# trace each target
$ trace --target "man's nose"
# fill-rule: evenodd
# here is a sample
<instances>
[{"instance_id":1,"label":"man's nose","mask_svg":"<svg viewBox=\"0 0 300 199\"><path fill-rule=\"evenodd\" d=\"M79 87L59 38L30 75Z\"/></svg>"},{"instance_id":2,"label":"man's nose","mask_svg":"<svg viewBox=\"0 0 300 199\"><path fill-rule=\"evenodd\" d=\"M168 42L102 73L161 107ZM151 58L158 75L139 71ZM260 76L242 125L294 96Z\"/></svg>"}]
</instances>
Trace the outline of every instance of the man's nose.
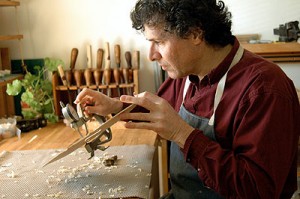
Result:
<instances>
[{"instance_id":1,"label":"man's nose","mask_svg":"<svg viewBox=\"0 0 300 199\"><path fill-rule=\"evenodd\" d=\"M160 53L154 48L156 47L151 46L150 48L148 57L150 61L156 61L160 59L161 57Z\"/></svg>"}]
</instances>

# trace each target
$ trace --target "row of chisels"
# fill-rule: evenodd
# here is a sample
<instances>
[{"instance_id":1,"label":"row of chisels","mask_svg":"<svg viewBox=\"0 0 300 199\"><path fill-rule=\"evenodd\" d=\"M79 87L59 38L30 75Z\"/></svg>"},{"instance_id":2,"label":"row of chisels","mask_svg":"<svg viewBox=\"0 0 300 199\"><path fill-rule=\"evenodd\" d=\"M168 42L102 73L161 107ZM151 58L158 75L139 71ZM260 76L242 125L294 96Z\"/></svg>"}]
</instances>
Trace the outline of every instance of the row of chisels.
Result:
<instances>
[{"instance_id":1,"label":"row of chisels","mask_svg":"<svg viewBox=\"0 0 300 199\"><path fill-rule=\"evenodd\" d=\"M119 44L114 45L114 66L112 66L112 62L110 54L110 47L107 41L104 49L100 48L97 50L96 63L96 67L92 68L92 49L90 45L87 46L87 67L83 69L75 69L76 62L78 55L78 49L74 47L71 51L70 65L70 69L65 69L64 70L62 66L58 66L58 71L61 78L61 81L58 82L58 86L64 86L68 92L69 98L70 100L70 90L77 90L78 92L85 87L98 90L112 97L119 96L125 94L132 95L134 90L134 71L139 70L140 66L140 54L138 50L132 51L134 52L126 51L124 55L127 64L121 64L121 48Z\"/></svg>"}]
</instances>

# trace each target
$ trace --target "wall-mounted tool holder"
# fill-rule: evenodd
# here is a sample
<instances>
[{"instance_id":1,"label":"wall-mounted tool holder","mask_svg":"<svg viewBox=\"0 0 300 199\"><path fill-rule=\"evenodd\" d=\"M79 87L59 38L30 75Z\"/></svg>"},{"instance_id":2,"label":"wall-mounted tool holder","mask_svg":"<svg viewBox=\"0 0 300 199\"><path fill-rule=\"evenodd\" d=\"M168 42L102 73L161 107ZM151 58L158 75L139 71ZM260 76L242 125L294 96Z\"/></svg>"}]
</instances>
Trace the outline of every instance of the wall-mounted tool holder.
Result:
<instances>
[{"instance_id":1,"label":"wall-mounted tool holder","mask_svg":"<svg viewBox=\"0 0 300 199\"><path fill-rule=\"evenodd\" d=\"M121 49L119 44L114 45L114 61L112 64L111 60L109 43L105 42L105 49L100 48L97 50L96 63L96 67L92 68L92 50L91 45L87 45L87 66L83 69L75 69L77 57L79 53L77 48L73 48L71 51L70 68L64 70L62 66L58 66L58 72L54 72L52 78L53 92L55 111L58 116L62 115L59 102L61 101L66 104L72 104L79 92L86 87L103 93L111 97L117 97L124 94L131 95L139 92L139 82L138 73L140 66L140 56L139 51L136 50L132 52L128 51L124 53L126 64L121 64Z\"/></svg>"},{"instance_id":2,"label":"wall-mounted tool holder","mask_svg":"<svg viewBox=\"0 0 300 199\"><path fill-rule=\"evenodd\" d=\"M68 96L70 93L71 100L74 101L78 93L84 88L88 88L102 92L107 95L111 90L111 97L118 97L119 95L126 94L132 95L132 92L139 93L139 88L138 73L139 69L128 69L126 76L130 73L131 77L126 79L131 79L131 81L123 81L124 77L123 69L126 70L122 67L120 67L119 71L121 82L120 80L118 85L113 74L114 73L113 69L108 70L104 69L98 70L100 69L91 69L91 73L89 81L86 81L84 74L84 70L79 69L75 69L73 75L72 81L69 82L69 86L63 84L58 72L54 72L52 78L53 92L55 111L57 115L61 115L61 110L59 102L61 101L65 103L69 102ZM110 80L107 84L100 81L105 73L109 76ZM76 78L78 83L76 85Z\"/></svg>"}]
</instances>

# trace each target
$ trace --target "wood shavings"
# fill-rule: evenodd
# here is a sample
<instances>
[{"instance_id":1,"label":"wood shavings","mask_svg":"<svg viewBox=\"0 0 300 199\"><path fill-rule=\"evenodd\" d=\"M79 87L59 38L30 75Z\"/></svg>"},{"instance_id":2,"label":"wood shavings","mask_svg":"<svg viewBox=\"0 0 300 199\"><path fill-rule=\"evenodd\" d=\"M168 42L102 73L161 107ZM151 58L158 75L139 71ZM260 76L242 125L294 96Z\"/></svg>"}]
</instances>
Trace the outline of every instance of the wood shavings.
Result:
<instances>
[{"instance_id":1,"label":"wood shavings","mask_svg":"<svg viewBox=\"0 0 300 199\"><path fill-rule=\"evenodd\" d=\"M60 192L52 194L48 194L46 195L47 197L58 198L61 196L63 196L63 192L60 191Z\"/></svg>"},{"instance_id":2,"label":"wood shavings","mask_svg":"<svg viewBox=\"0 0 300 199\"><path fill-rule=\"evenodd\" d=\"M9 171L11 172L7 174L7 177L11 178L15 178L15 174L14 171Z\"/></svg>"},{"instance_id":3,"label":"wood shavings","mask_svg":"<svg viewBox=\"0 0 300 199\"><path fill-rule=\"evenodd\" d=\"M23 170L14 170L18 176L15 186L23 185L26 180L26 182L34 180L31 176L38 176L39 181L37 187L42 187L45 189L26 189L27 194L22 193L15 198L32 198L32 199L47 198L122 198L119 196L127 196L137 192L132 192L132 186L133 190L138 190L142 192L142 194L147 193L146 186L148 179L146 176L151 176L150 170L145 165L144 160L144 156L138 159L128 158L127 151L125 156L123 157L122 153L125 150L120 150L122 152L102 153L97 154L96 152L94 158L87 160L86 151L75 151L70 158L63 159L66 161L57 161L55 165L44 168L40 168L41 161L39 161L29 157L27 153L22 154L22 160L25 159L22 163L22 169L27 170L27 165L33 167L29 174L24 173ZM11 170L16 167L16 165L8 164L4 158L0 157L0 170L5 168L6 172L0 173L0 177L5 176ZM106 166L103 164L105 159L113 158L115 155L115 159L114 165ZM6 194L6 198L11 198L11 195L1 191L2 194ZM129 180L122 178L125 174L132 179ZM122 181L113 180L120 175ZM57 155L56 151L52 150L48 155L55 154ZM138 178L134 179L136 173ZM135 183L139 184L137 189ZM8 181L12 183L13 179ZM123 171L126 171L124 175Z\"/></svg>"}]
</instances>

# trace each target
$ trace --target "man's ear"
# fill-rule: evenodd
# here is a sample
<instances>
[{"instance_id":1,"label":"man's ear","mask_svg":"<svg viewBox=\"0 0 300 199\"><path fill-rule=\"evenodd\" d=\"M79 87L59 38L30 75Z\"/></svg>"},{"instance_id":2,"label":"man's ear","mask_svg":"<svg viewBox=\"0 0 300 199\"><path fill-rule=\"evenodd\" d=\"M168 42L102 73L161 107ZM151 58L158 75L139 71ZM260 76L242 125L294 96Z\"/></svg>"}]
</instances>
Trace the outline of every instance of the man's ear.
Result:
<instances>
[{"instance_id":1,"label":"man's ear","mask_svg":"<svg viewBox=\"0 0 300 199\"><path fill-rule=\"evenodd\" d=\"M203 31L201 29L197 28L192 28L194 29L191 29L190 33L190 37L193 41L195 45L197 45L203 42Z\"/></svg>"}]
</instances>

